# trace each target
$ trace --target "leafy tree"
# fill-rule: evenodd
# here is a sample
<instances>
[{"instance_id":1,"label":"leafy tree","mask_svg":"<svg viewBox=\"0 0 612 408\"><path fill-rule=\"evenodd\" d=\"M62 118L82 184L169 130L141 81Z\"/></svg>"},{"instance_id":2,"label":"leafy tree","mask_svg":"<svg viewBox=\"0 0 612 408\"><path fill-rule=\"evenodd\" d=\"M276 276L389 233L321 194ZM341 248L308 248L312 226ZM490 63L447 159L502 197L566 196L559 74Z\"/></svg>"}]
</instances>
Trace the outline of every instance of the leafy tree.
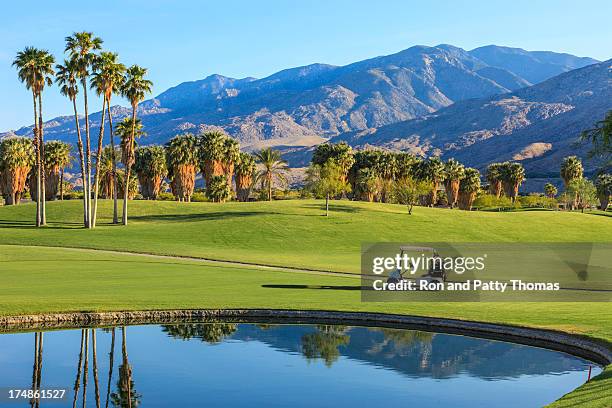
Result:
<instances>
[{"instance_id":1,"label":"leafy tree","mask_svg":"<svg viewBox=\"0 0 612 408\"><path fill-rule=\"evenodd\" d=\"M254 157L247 153L240 153L239 158L235 166L236 190L238 201L244 202L248 201L255 176L256 166Z\"/></svg>"},{"instance_id":2,"label":"leafy tree","mask_svg":"<svg viewBox=\"0 0 612 408\"><path fill-rule=\"evenodd\" d=\"M325 143L318 145L313 153L312 164L322 166L326 164L329 160L333 160L338 165L342 172L342 176L346 182L349 172L355 161L351 147L345 142L341 142L336 144L330 143Z\"/></svg>"},{"instance_id":3,"label":"leafy tree","mask_svg":"<svg viewBox=\"0 0 612 408\"><path fill-rule=\"evenodd\" d=\"M608 161L612 153L612 145L611 141L612 137L612 110L609 110L604 119L596 123L594 128L584 131L581 136L583 140L590 141L593 147L589 154L590 157L600 157Z\"/></svg>"},{"instance_id":4,"label":"leafy tree","mask_svg":"<svg viewBox=\"0 0 612 408\"><path fill-rule=\"evenodd\" d=\"M518 191L521 185L525 179L525 171L523 167L520 163L514 162L503 162L500 168L503 188L506 195L509 198L514 202L518 195Z\"/></svg>"},{"instance_id":5,"label":"leafy tree","mask_svg":"<svg viewBox=\"0 0 612 408\"><path fill-rule=\"evenodd\" d=\"M171 181L170 185L173 193L177 201L191 201L191 197L193 193L198 163L197 138L191 134L184 134L176 136L166 143L166 158L168 171L168 175Z\"/></svg>"},{"instance_id":6,"label":"leafy tree","mask_svg":"<svg viewBox=\"0 0 612 408\"><path fill-rule=\"evenodd\" d=\"M556 187L552 184L550 183L546 183L544 187L544 192L546 196L550 198L554 198L557 195L558 191Z\"/></svg>"},{"instance_id":7,"label":"leafy tree","mask_svg":"<svg viewBox=\"0 0 612 408\"><path fill-rule=\"evenodd\" d=\"M489 185L489 190L490 194L494 195L499 198L501 195L503 186L502 185L502 169L503 163L492 163L488 165L486 173L486 178Z\"/></svg>"},{"instance_id":8,"label":"leafy tree","mask_svg":"<svg viewBox=\"0 0 612 408\"><path fill-rule=\"evenodd\" d=\"M325 197L326 216L329 216L329 201L330 197L334 197L350 191L350 185L346 179L342 168L335 160L331 159L323 165L312 164L308 169L306 178L308 189L312 191L316 196Z\"/></svg>"},{"instance_id":9,"label":"leafy tree","mask_svg":"<svg viewBox=\"0 0 612 408\"><path fill-rule=\"evenodd\" d=\"M332 365L340 356L339 347L348 345L350 341L350 336L346 334L346 328L339 326L323 326L318 326L317 332L305 334L302 338L302 353L307 360L323 359L327 367Z\"/></svg>"},{"instance_id":10,"label":"leafy tree","mask_svg":"<svg viewBox=\"0 0 612 408\"><path fill-rule=\"evenodd\" d=\"M607 210L610 200L610 196L612 196L612 175L605 173L598 176L595 182L597 193L600 203L600 207L603 211Z\"/></svg>"},{"instance_id":11,"label":"leafy tree","mask_svg":"<svg viewBox=\"0 0 612 408\"><path fill-rule=\"evenodd\" d=\"M433 187L432 182L413 178L409 176L405 176L395 181L393 187L393 196L398 203L406 205L408 208L408 214L411 215L414 205L418 204L420 197L430 194Z\"/></svg>"},{"instance_id":12,"label":"leafy tree","mask_svg":"<svg viewBox=\"0 0 612 408\"><path fill-rule=\"evenodd\" d=\"M167 173L165 149L162 146L156 145L137 148L135 154L135 160L134 169L138 177L141 187L142 198L155 200L159 194L162 182Z\"/></svg>"},{"instance_id":13,"label":"leafy tree","mask_svg":"<svg viewBox=\"0 0 612 408\"><path fill-rule=\"evenodd\" d=\"M593 205L597 202L597 191L595 187L591 181L585 178L573 179L569 184L567 191L569 195L574 197L574 201L576 206L581 209L581 212L584 212L584 209L589 207Z\"/></svg>"},{"instance_id":14,"label":"leafy tree","mask_svg":"<svg viewBox=\"0 0 612 408\"><path fill-rule=\"evenodd\" d=\"M162 325L162 331L171 337L184 340L197 339L212 344L220 343L222 341L233 334L237 329L237 325L232 323L184 323L186 324L168 325Z\"/></svg>"},{"instance_id":15,"label":"leafy tree","mask_svg":"<svg viewBox=\"0 0 612 408\"><path fill-rule=\"evenodd\" d=\"M206 188L206 196L214 202L224 202L231 197L231 191L230 187L227 183L227 178L223 175L212 176L209 183Z\"/></svg>"},{"instance_id":16,"label":"leafy tree","mask_svg":"<svg viewBox=\"0 0 612 408\"><path fill-rule=\"evenodd\" d=\"M267 189L267 197L268 201L272 201L272 190L275 181L283 185L287 185L287 174L289 170L287 162L283 160L280 152L269 148L260 151L255 154L256 161L261 166L255 180L261 182L262 188Z\"/></svg>"},{"instance_id":17,"label":"leafy tree","mask_svg":"<svg viewBox=\"0 0 612 408\"><path fill-rule=\"evenodd\" d=\"M128 141L126 150L128 153L126 168L126 180L130 180L131 174L131 169L133 162L134 143L136 138L137 110L138 104L145 98L146 94L150 93L153 83L149 80L145 79L148 70L137 65L133 65L126 70L125 78L121 86L121 94L130 102L132 109L132 113L131 122L132 126L131 135ZM128 221L128 212L127 199L128 189L125 188L122 219L123 225L127 225Z\"/></svg>"},{"instance_id":18,"label":"leafy tree","mask_svg":"<svg viewBox=\"0 0 612 408\"><path fill-rule=\"evenodd\" d=\"M477 169L471 168L466 168L463 177L460 182L459 191L458 205L460 209L465 210L471 210L475 199L477 194L480 189L481 183L480 177L480 173Z\"/></svg>"},{"instance_id":19,"label":"leafy tree","mask_svg":"<svg viewBox=\"0 0 612 408\"><path fill-rule=\"evenodd\" d=\"M34 147L32 142L29 138L21 137L9 137L0 141L0 189L4 196L6 205L19 204L22 195L26 185L27 177L34 163Z\"/></svg>"},{"instance_id":20,"label":"leafy tree","mask_svg":"<svg viewBox=\"0 0 612 408\"><path fill-rule=\"evenodd\" d=\"M464 166L456 160L451 158L445 163L444 170L444 176L445 188L449 207L453 209L458 200L458 197L460 181L464 174Z\"/></svg>"}]
</instances>

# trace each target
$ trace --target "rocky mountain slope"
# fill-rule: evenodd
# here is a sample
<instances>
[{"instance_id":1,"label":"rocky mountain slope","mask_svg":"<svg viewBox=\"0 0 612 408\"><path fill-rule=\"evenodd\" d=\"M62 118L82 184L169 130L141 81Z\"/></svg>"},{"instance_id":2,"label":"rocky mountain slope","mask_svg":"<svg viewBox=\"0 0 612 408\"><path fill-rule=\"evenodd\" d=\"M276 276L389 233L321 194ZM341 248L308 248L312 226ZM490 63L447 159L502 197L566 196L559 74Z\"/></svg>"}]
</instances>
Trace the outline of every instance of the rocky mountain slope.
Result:
<instances>
[{"instance_id":1,"label":"rocky mountain slope","mask_svg":"<svg viewBox=\"0 0 612 408\"><path fill-rule=\"evenodd\" d=\"M493 46L483 47L469 52L449 45L440 45L435 47L416 46L392 55L377 57L340 67L318 64L284 70L263 79L248 78L236 79L214 74L202 80L182 83L141 104L140 115L148 135L142 144L163 143L177 133L194 132L210 127L221 127L239 140L248 150L268 146L282 146L286 149L296 149L317 144L329 138L348 132L361 132L428 115L459 101L507 93L568 70L586 65L595 61L563 54L530 52ZM46 139L59 139L74 142L76 137L73 117L66 116L50 120L45 125ZM129 114L128 108L114 106L113 110L118 119ZM96 112L90 116L94 135L99 125L100 114ZM24 127L14 132L21 135L31 134L31 127ZM568 108L561 102L551 110L562 110Z\"/></svg>"},{"instance_id":2,"label":"rocky mountain slope","mask_svg":"<svg viewBox=\"0 0 612 408\"><path fill-rule=\"evenodd\" d=\"M612 59L604 62L567 72L535 85L510 93L483 98L461 101L422 118L395 123L375 129L345 133L332 139L336 141L344 140L356 147L377 146L392 149L408 150L420 154L438 154L444 157L454 157L470 165L483 168L489 162L513 159L523 162L527 170L533 174L557 174L559 164L564 156L575 154L585 156L588 146L575 144L581 130L592 127L595 122L601 120L612 107ZM307 157L307 151L293 152L297 159L301 154ZM592 169L597 163L589 162L586 169Z\"/></svg>"}]
</instances>

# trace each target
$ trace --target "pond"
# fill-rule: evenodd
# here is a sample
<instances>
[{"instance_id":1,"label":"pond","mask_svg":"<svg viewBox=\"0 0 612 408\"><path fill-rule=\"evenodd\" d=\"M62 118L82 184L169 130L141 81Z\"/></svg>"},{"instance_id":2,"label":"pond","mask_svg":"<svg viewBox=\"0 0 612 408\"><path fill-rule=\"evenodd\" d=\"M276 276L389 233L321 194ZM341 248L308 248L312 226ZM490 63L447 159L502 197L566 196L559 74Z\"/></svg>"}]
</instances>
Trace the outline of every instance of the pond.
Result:
<instances>
[{"instance_id":1,"label":"pond","mask_svg":"<svg viewBox=\"0 0 612 408\"><path fill-rule=\"evenodd\" d=\"M9 389L31 389L33 381L42 390L66 390L63 399L40 398L38 406L137 407L222 407L230 406L303 407L322 406L515 407L539 407L553 401L586 381L590 365L595 376L602 370L588 361L555 351L503 342L462 336L410 330L340 326L213 323L187 323L170 325L152 325L10 334L0 335L0 407L32 406L27 398L8 400Z\"/></svg>"}]
</instances>

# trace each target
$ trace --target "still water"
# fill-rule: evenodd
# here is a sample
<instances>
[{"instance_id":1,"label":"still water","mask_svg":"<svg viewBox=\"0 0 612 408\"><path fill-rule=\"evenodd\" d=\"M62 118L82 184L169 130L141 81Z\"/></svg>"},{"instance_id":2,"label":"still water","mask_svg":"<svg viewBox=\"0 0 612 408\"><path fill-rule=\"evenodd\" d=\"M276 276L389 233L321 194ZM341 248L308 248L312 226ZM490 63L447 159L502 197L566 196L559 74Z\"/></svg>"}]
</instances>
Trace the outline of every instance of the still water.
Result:
<instances>
[{"instance_id":1,"label":"still water","mask_svg":"<svg viewBox=\"0 0 612 408\"><path fill-rule=\"evenodd\" d=\"M131 326L106 329L84 329L0 335L0 407L34 406L67 407L229 407L238 406L261 407L365 406L472 407L539 407L553 401L586 381L590 362L566 354L527 346L461 336L408 330L339 326L208 323ZM33 380L40 390L66 390L64 399L8 400L9 389L31 389ZM602 371L593 365L593 376Z\"/></svg>"}]
</instances>

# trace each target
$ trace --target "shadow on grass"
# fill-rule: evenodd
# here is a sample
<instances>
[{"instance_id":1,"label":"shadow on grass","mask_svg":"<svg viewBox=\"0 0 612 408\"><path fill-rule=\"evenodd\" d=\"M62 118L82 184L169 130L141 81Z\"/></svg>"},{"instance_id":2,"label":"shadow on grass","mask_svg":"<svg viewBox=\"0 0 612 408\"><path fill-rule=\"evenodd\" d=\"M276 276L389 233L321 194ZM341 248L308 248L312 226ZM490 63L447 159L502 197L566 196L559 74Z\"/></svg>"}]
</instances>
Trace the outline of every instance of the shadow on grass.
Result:
<instances>
[{"instance_id":1,"label":"shadow on grass","mask_svg":"<svg viewBox=\"0 0 612 408\"><path fill-rule=\"evenodd\" d=\"M301 290L305 289L314 290L360 290L363 288L360 286L340 286L318 285L304 285L282 284L263 284L262 288L287 289L296 289Z\"/></svg>"},{"instance_id":2,"label":"shadow on grass","mask_svg":"<svg viewBox=\"0 0 612 408\"><path fill-rule=\"evenodd\" d=\"M317 216L313 214L301 214L285 212L271 211L220 211L216 212L197 213L187 214L157 214L151 215L131 216L130 219L136 221L173 221L190 222L212 220L218 220L236 218L240 218L256 216L275 215L307 217Z\"/></svg>"},{"instance_id":3,"label":"shadow on grass","mask_svg":"<svg viewBox=\"0 0 612 408\"><path fill-rule=\"evenodd\" d=\"M361 212L363 209L353 206L337 204L330 200L329 208L330 212L339 212L354 213ZM324 212L325 210L325 204L324 203L320 204L307 204L302 206L302 207L311 209L315 209L320 210Z\"/></svg>"}]
</instances>

